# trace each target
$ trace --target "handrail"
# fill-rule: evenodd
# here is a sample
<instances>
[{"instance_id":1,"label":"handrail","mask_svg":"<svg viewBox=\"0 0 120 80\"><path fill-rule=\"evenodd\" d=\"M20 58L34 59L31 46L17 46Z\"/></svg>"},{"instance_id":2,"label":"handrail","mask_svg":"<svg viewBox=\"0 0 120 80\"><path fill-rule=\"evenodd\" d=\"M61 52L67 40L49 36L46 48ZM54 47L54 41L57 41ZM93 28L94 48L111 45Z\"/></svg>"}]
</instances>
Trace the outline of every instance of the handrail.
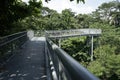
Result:
<instances>
[{"instance_id":1,"label":"handrail","mask_svg":"<svg viewBox=\"0 0 120 80\"><path fill-rule=\"evenodd\" d=\"M0 46L3 46L7 44L20 38L26 35L25 33L24 35L14 38L4 43L0 44Z\"/></svg>"},{"instance_id":2,"label":"handrail","mask_svg":"<svg viewBox=\"0 0 120 80\"><path fill-rule=\"evenodd\" d=\"M20 32L9 35L1 37L1 39L6 38L12 36L19 34L26 32L27 31L24 31Z\"/></svg>"},{"instance_id":3,"label":"handrail","mask_svg":"<svg viewBox=\"0 0 120 80\"><path fill-rule=\"evenodd\" d=\"M16 49L23 45L28 38L27 33L27 31L22 31L24 32L20 32L16 33L6 36L0 38L0 65L5 61L8 59L9 59L9 57L13 55L15 50Z\"/></svg>"},{"instance_id":4,"label":"handrail","mask_svg":"<svg viewBox=\"0 0 120 80\"><path fill-rule=\"evenodd\" d=\"M8 43L14 39L15 38L19 38L20 36L27 35L27 31L23 31L21 32L16 33L9 35L5 36L0 38L0 46L2 46L4 44Z\"/></svg>"},{"instance_id":5,"label":"handrail","mask_svg":"<svg viewBox=\"0 0 120 80\"><path fill-rule=\"evenodd\" d=\"M80 64L74 59L70 56L64 51L55 44L49 39L47 38L46 40L48 48L48 51L51 56L48 56L52 59L55 69L58 79L56 80L100 80L92 74Z\"/></svg>"}]
</instances>

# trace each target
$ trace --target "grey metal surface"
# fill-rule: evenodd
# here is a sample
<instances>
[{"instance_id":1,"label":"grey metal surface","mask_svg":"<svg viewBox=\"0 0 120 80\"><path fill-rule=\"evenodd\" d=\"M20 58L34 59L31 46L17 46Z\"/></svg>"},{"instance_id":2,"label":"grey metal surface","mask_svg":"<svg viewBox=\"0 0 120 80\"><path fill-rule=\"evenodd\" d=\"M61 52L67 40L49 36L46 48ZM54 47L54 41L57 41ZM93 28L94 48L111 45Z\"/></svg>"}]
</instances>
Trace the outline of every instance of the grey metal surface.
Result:
<instances>
[{"instance_id":1,"label":"grey metal surface","mask_svg":"<svg viewBox=\"0 0 120 80\"><path fill-rule=\"evenodd\" d=\"M43 38L37 37L33 37L31 41L29 41L26 43L24 45L21 49L17 51L17 54L10 59L2 68L0 75L0 80L46 80L47 75L46 77L45 66L45 47L44 49L45 45L45 39Z\"/></svg>"}]
</instances>

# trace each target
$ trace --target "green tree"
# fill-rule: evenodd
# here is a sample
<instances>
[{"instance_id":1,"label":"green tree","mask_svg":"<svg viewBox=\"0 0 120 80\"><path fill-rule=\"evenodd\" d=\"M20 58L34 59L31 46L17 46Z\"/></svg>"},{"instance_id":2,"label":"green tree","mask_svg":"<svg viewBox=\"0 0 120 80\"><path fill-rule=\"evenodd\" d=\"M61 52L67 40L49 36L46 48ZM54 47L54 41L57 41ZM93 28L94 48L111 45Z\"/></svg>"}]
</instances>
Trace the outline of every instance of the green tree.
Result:
<instances>
[{"instance_id":1,"label":"green tree","mask_svg":"<svg viewBox=\"0 0 120 80\"><path fill-rule=\"evenodd\" d=\"M116 26L119 26L120 25L119 21L120 23L120 9L119 11L120 6L119 8L120 2L118 1L119 2L113 1L112 2L104 3L97 8L99 9L95 9L97 10L93 12L93 16L94 18L99 20L100 21L105 22L109 22L112 26L112 24Z\"/></svg>"},{"instance_id":2,"label":"green tree","mask_svg":"<svg viewBox=\"0 0 120 80\"><path fill-rule=\"evenodd\" d=\"M23 19L28 16L35 15L34 13L38 13L39 12L40 14L40 9L42 4L41 1L37 2L37 0L30 0L28 5L20 0L10 0L12 1L8 0L2 0L0 3L0 27L1 25L0 30L0 36L8 35L9 34L20 31L26 29L21 27L22 27L16 25Z\"/></svg>"},{"instance_id":3,"label":"green tree","mask_svg":"<svg viewBox=\"0 0 120 80\"><path fill-rule=\"evenodd\" d=\"M79 24L78 28L89 28L90 24L93 24L95 21L93 17L89 14L79 14L74 17L77 19L77 24Z\"/></svg>"},{"instance_id":4,"label":"green tree","mask_svg":"<svg viewBox=\"0 0 120 80\"><path fill-rule=\"evenodd\" d=\"M62 25L63 29L74 29L78 27L76 27L77 25L76 26L77 22L75 18L75 13L71 11L73 10L70 9L66 9L62 11L62 18L61 16L62 20L61 18L62 22L63 27Z\"/></svg>"},{"instance_id":5,"label":"green tree","mask_svg":"<svg viewBox=\"0 0 120 80\"><path fill-rule=\"evenodd\" d=\"M12 30L12 23L19 20L19 19L23 19L25 17L29 14L28 5L20 0L10 0L12 1L8 0L2 0L0 3L0 27L1 25L0 30L0 36L6 35L12 32L11 28Z\"/></svg>"},{"instance_id":6,"label":"green tree","mask_svg":"<svg viewBox=\"0 0 120 80\"><path fill-rule=\"evenodd\" d=\"M69 38L65 40L62 41L62 49L64 49L68 54L69 52L69 56L70 55L75 59L81 63L79 64L81 64L86 67L87 67L87 66L90 61L89 48L90 47L86 45L86 39L88 38L84 37L79 37L81 38Z\"/></svg>"}]
</instances>

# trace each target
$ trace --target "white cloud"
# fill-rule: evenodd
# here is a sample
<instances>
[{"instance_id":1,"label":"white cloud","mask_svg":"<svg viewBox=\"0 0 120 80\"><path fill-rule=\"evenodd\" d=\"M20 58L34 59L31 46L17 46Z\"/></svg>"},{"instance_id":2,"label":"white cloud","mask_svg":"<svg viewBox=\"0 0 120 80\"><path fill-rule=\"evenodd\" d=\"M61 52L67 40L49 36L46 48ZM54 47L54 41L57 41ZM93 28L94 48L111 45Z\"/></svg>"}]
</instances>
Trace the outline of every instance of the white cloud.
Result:
<instances>
[{"instance_id":1,"label":"white cloud","mask_svg":"<svg viewBox=\"0 0 120 80\"><path fill-rule=\"evenodd\" d=\"M55 1L49 1L51 2L47 3L43 1L43 6L48 7L51 9L57 10L60 14L62 10L71 8L73 12L76 12L77 14L80 13L84 14L84 13L88 14L86 13L90 13L95 9L91 6L89 6L82 3L78 4L74 1L72 2L71 2L68 0L60 0L62 1L58 0L53 0Z\"/></svg>"},{"instance_id":2,"label":"white cloud","mask_svg":"<svg viewBox=\"0 0 120 80\"><path fill-rule=\"evenodd\" d=\"M84 7L80 7L80 8L77 7L73 8L73 11L78 13L77 14L79 13L86 14L90 13L95 10L90 6L85 6Z\"/></svg>"},{"instance_id":3,"label":"white cloud","mask_svg":"<svg viewBox=\"0 0 120 80\"><path fill-rule=\"evenodd\" d=\"M61 11L67 8L67 9L71 8L74 13L75 11L78 15L80 13L84 14L91 13L93 11L100 5L104 2L108 2L113 0L85 0L85 4L81 3L78 4L75 2L76 0L72 2L71 2L68 0L52 0L47 3L47 2L44 1L46 0L42 0L43 4L43 6L48 7L51 9L55 10L60 13L61 13ZM27 2L30 0L23 0L21 1Z\"/></svg>"}]
</instances>

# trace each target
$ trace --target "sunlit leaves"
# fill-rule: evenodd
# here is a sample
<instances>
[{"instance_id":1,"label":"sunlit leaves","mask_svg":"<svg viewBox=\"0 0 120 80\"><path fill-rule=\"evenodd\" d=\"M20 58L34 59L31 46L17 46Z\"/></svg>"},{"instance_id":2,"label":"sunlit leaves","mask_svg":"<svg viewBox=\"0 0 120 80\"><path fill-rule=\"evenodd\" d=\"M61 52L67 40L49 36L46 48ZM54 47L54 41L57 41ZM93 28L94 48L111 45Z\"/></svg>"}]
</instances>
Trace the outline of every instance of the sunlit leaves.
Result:
<instances>
[{"instance_id":1,"label":"sunlit leaves","mask_svg":"<svg viewBox=\"0 0 120 80\"><path fill-rule=\"evenodd\" d=\"M87 68L88 68L88 70L94 74L99 77L103 75L105 70L105 68L101 63L101 62L96 60L96 61L91 62Z\"/></svg>"}]
</instances>

